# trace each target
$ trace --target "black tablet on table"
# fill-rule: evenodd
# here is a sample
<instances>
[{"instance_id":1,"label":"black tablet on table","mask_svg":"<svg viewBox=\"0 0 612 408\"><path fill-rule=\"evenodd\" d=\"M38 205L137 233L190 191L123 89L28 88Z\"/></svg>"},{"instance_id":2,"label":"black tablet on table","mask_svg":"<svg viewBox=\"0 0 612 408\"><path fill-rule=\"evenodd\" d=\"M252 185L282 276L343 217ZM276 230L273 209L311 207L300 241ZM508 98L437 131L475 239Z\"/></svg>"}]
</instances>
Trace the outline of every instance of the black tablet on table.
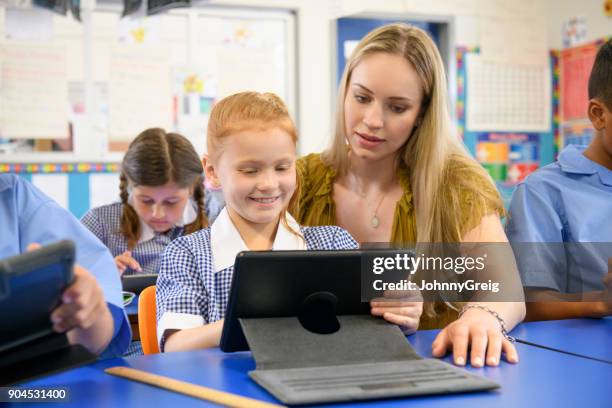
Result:
<instances>
[{"instance_id":1,"label":"black tablet on table","mask_svg":"<svg viewBox=\"0 0 612 408\"><path fill-rule=\"evenodd\" d=\"M490 390L500 386L494 382L436 359L424 358L416 353L398 327L370 314L370 305L363 291L372 281L374 259L395 259L396 255L414 257L411 251L386 249L338 251L278 251L242 252L236 257L230 295L223 328L220 346L223 351L230 352L250 349L256 362L256 369L248 373L251 378L285 404L298 405Z\"/></svg>"}]
</instances>

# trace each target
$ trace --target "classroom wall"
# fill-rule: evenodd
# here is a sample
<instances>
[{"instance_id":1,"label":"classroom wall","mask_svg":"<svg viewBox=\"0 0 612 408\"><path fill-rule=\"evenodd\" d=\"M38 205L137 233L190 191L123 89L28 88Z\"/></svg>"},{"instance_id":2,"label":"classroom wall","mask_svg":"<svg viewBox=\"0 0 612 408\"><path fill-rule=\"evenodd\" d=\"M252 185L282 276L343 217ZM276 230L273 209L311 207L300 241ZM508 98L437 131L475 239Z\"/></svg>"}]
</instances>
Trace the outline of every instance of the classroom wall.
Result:
<instances>
[{"instance_id":1,"label":"classroom wall","mask_svg":"<svg viewBox=\"0 0 612 408\"><path fill-rule=\"evenodd\" d=\"M335 33L333 20L340 17L351 16L406 19L421 18L425 19L438 16L451 17L455 26L454 41L456 47L479 48L481 55L497 59L515 61L523 56L525 49L530 58L547 60L550 47L549 28L551 1L545 0L383 0L224 0L213 0L209 3L214 6L228 6L236 8L275 9L289 9L296 13L297 87L297 107L301 154L320 151L325 148L331 135L335 89ZM71 198L79 195L70 194L73 175L64 175L69 177L67 184L68 191L57 196L58 200L78 215L91 206L116 199L116 187L109 184L115 177L105 174L108 183L89 183L90 200L82 205L74 204ZM52 193L51 179L39 174L34 180ZM0 7L0 33L4 21ZM76 158L83 161L88 158ZM451 87L450 92L457 92Z\"/></svg>"},{"instance_id":2,"label":"classroom wall","mask_svg":"<svg viewBox=\"0 0 612 408\"><path fill-rule=\"evenodd\" d=\"M605 15L603 10L604 4L604 0L583 0L579 1L571 0L547 0L547 14L549 46L552 49L563 49L562 34L562 29L563 23L572 17L584 17L586 20L586 42L588 42L612 35L612 18Z\"/></svg>"},{"instance_id":3,"label":"classroom wall","mask_svg":"<svg viewBox=\"0 0 612 408\"><path fill-rule=\"evenodd\" d=\"M298 104L300 135L300 153L304 154L322 150L327 144L331 130L334 106L332 97L335 93L335 79L332 56L335 50L331 19L350 15L398 17L403 18L421 14L427 16L455 16L455 42L457 46L482 46L482 39L498 38L507 41L506 49L496 47L496 57L505 53L513 57L519 47L526 44L545 60L549 54L547 0L383 0L313 0L309 1L291 0L213 0L211 4L254 7L269 7L294 9L297 15L298 67ZM483 54L489 51L482 49Z\"/></svg>"}]
</instances>

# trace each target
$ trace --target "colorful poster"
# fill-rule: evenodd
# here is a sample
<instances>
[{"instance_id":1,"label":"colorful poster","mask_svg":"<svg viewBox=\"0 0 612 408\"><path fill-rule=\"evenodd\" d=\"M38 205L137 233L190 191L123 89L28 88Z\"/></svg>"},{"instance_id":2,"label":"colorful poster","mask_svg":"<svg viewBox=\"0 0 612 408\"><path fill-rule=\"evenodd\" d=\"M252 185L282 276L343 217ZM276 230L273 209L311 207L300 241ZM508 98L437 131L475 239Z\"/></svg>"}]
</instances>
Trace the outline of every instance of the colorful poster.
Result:
<instances>
[{"instance_id":1,"label":"colorful poster","mask_svg":"<svg viewBox=\"0 0 612 408\"><path fill-rule=\"evenodd\" d=\"M562 112L564 121L585 118L587 117L588 98L588 80L598 48L599 43L592 43L583 46L567 49L561 51L560 61L561 94Z\"/></svg>"},{"instance_id":2,"label":"colorful poster","mask_svg":"<svg viewBox=\"0 0 612 408\"><path fill-rule=\"evenodd\" d=\"M539 135L535 133L482 133L477 135L476 154L477 159L489 173L496 182L504 182L508 184L514 184L520 182L528 175L539 167L540 156L539 141Z\"/></svg>"},{"instance_id":3,"label":"colorful poster","mask_svg":"<svg viewBox=\"0 0 612 408\"><path fill-rule=\"evenodd\" d=\"M594 130L592 124L587 120L578 123L566 124L562 126L561 132L563 136L563 148L571 144L576 145L581 145L585 146L589 144L592 138Z\"/></svg>"}]
</instances>

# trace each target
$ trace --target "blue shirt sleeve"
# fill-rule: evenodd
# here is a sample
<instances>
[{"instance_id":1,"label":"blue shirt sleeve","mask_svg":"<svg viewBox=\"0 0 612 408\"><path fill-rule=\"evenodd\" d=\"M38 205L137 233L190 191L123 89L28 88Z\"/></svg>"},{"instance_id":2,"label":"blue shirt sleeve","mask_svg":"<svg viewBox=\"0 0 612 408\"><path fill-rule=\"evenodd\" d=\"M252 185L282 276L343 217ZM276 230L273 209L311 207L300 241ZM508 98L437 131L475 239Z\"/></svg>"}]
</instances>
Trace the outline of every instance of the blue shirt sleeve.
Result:
<instances>
[{"instance_id":1,"label":"blue shirt sleeve","mask_svg":"<svg viewBox=\"0 0 612 408\"><path fill-rule=\"evenodd\" d=\"M19 220L19 237L21 252L25 250L29 244L35 242L43 245L63 239L69 239L74 241L76 245L76 262L94 275L103 291L114 321L114 330L113 337L106 350L102 352L103 357L121 356L127 349L131 338L131 332L127 317L124 310L121 291L121 282L115 266L113 258L106 247L68 211L64 209L27 182L23 181L16 186L17 203Z\"/></svg>"},{"instance_id":2,"label":"blue shirt sleeve","mask_svg":"<svg viewBox=\"0 0 612 408\"><path fill-rule=\"evenodd\" d=\"M567 261L563 241L563 224L561 211L558 207L559 203L554 202L554 193L548 189L546 184L540 182L530 183L528 178L526 183L519 184L513 195L509 211L510 215L506 227L506 234L513 247L520 274L525 287L533 287L546 288L561 292L565 292L567 288Z\"/></svg>"}]
</instances>

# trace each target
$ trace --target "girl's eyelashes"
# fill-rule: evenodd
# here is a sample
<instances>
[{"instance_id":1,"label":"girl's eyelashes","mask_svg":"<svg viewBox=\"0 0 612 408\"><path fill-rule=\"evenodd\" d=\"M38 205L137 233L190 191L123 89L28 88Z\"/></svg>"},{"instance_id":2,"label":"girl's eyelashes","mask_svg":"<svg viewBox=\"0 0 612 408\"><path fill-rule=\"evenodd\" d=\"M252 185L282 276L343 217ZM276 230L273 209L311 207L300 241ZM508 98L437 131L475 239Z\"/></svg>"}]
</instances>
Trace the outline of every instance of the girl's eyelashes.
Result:
<instances>
[{"instance_id":1,"label":"girl's eyelashes","mask_svg":"<svg viewBox=\"0 0 612 408\"><path fill-rule=\"evenodd\" d=\"M240 172L244 174L253 174L257 173L258 169L252 168L241 168L243 169L239 169L239 173Z\"/></svg>"},{"instance_id":2,"label":"girl's eyelashes","mask_svg":"<svg viewBox=\"0 0 612 408\"><path fill-rule=\"evenodd\" d=\"M179 203L180 200L176 199L171 200L163 201L163 205L172 206L173 206ZM155 204L155 201L150 199L140 199L140 202L144 205L150 206Z\"/></svg>"}]
</instances>

